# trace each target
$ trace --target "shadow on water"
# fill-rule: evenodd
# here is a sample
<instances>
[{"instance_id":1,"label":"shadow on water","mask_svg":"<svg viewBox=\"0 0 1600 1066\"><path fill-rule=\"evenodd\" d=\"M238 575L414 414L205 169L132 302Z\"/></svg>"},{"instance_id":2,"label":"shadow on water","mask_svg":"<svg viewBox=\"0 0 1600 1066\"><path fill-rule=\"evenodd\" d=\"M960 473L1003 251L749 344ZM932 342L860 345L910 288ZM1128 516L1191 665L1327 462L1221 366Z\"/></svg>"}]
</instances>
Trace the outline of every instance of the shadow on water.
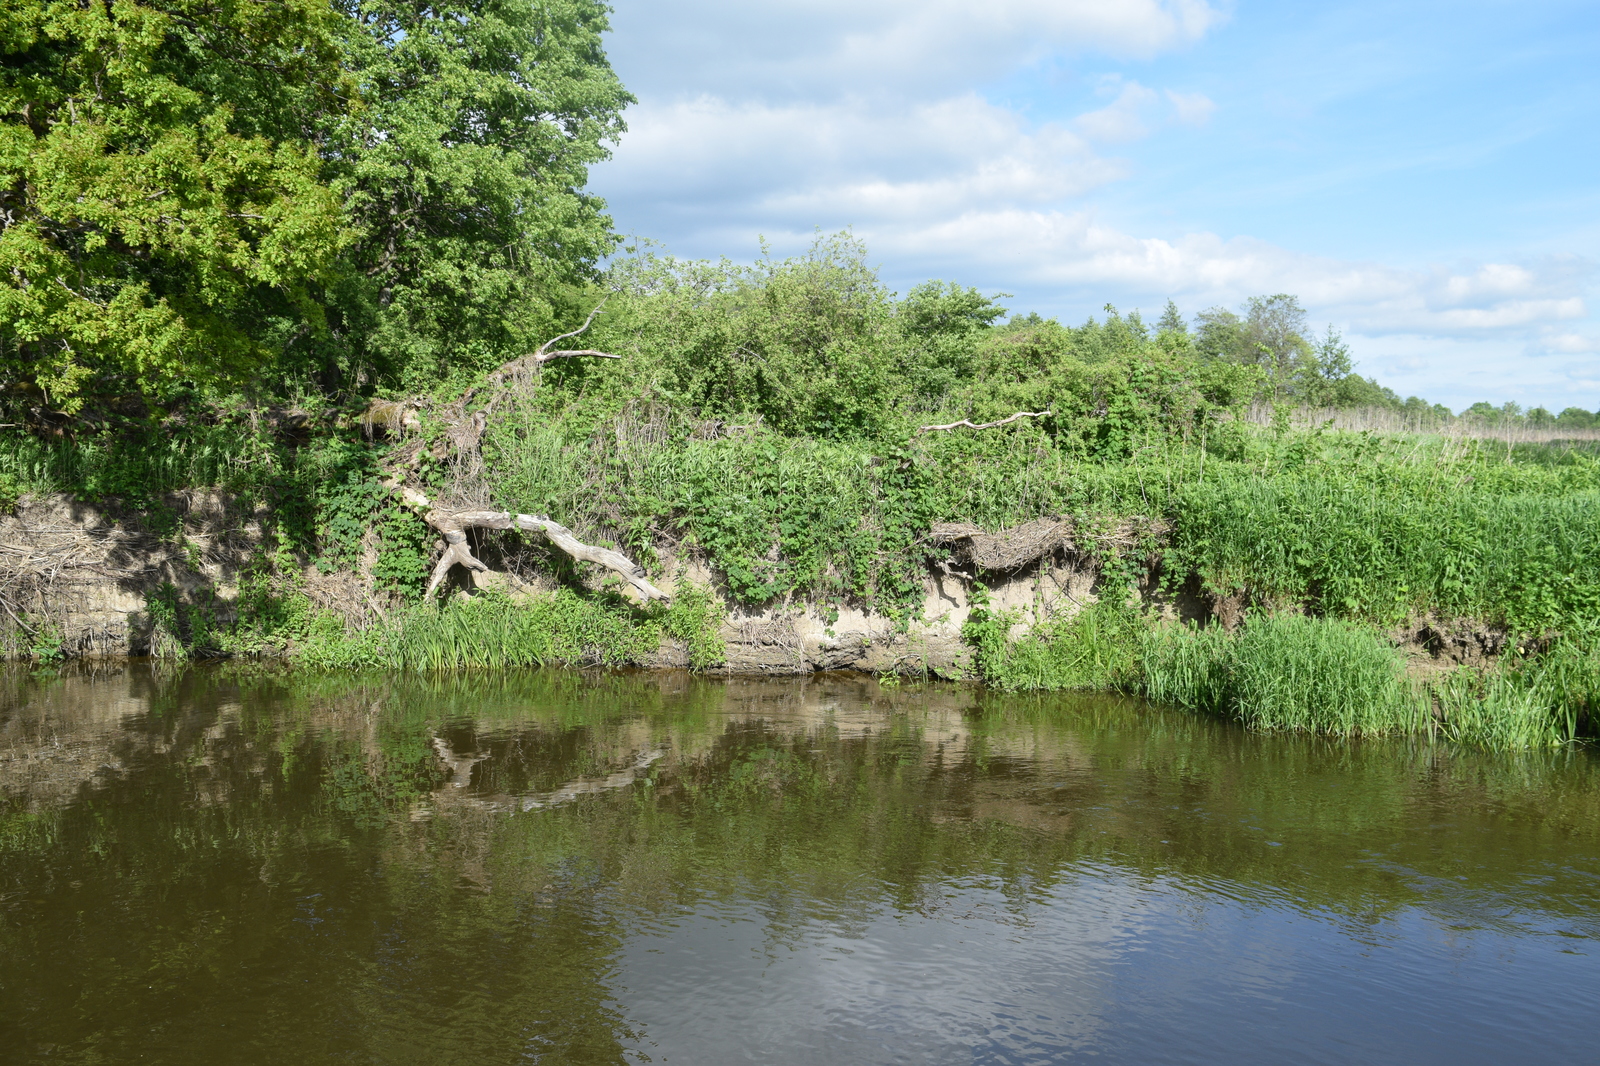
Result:
<instances>
[{"instance_id":1,"label":"shadow on water","mask_svg":"<svg viewBox=\"0 0 1600 1066\"><path fill-rule=\"evenodd\" d=\"M1600 992L1600 767L1590 754L1490 756L1414 742L1256 736L1224 724L1104 696L999 697L948 684L885 689L863 677L728 682L674 674L539 671L435 676L315 676L268 668L105 666L45 677L0 673L0 1040L14 1062L1054 1062L1091 1054L1101 1061L1492 1061L1536 1047L1545 1061L1583 1061L1586 1016Z\"/></svg>"}]
</instances>

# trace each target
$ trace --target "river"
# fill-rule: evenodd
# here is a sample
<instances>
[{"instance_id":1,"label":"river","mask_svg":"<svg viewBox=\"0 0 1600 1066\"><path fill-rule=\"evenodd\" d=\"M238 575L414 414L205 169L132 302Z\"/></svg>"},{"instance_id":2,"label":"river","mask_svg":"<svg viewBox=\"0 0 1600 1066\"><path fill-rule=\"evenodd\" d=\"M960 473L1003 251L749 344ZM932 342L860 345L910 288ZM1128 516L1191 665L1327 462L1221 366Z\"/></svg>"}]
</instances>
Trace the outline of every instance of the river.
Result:
<instances>
[{"instance_id":1,"label":"river","mask_svg":"<svg viewBox=\"0 0 1600 1066\"><path fill-rule=\"evenodd\" d=\"M155 667L133 664L48 673L0 672L0 1059L7 1063L339 1064L880 1063L1593 1063L1600 1054L1600 762L1588 751L1516 757L1403 741L1365 743L1251 734L1231 725L1106 696L1004 697L950 684L888 688L852 675L772 682L556 670L435 676L323 676L237 666Z\"/></svg>"}]
</instances>

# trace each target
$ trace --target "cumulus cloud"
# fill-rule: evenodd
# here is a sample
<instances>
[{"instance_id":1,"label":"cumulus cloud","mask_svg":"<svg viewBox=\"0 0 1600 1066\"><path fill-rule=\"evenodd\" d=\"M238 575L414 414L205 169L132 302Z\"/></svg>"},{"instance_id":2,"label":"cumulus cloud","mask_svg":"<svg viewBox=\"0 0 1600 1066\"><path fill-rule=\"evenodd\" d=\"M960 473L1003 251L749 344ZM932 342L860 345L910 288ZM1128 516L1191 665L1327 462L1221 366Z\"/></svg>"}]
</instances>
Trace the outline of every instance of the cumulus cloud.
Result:
<instances>
[{"instance_id":1,"label":"cumulus cloud","mask_svg":"<svg viewBox=\"0 0 1600 1066\"><path fill-rule=\"evenodd\" d=\"M1141 58L1195 43L1225 18L1224 10L1204 0L992 0L982 5L963 0L775 0L759 5L721 0L666 5L651 0L618 0L611 57L630 85L645 95L706 92L737 97L787 98L882 92L914 95L973 86L1047 54L1094 52L1115 57Z\"/></svg>"},{"instance_id":2,"label":"cumulus cloud","mask_svg":"<svg viewBox=\"0 0 1600 1066\"><path fill-rule=\"evenodd\" d=\"M1566 354L1600 353L1600 337L1589 336L1569 332L1546 336L1542 346L1547 351ZM1600 376L1600 367L1596 367L1596 376Z\"/></svg>"},{"instance_id":3,"label":"cumulus cloud","mask_svg":"<svg viewBox=\"0 0 1600 1066\"><path fill-rule=\"evenodd\" d=\"M919 223L984 203L1046 203L1076 196L1123 175L1123 164L1096 156L1083 136L1054 124L1029 130L1016 114L969 95L896 109L864 109L849 102L772 105L756 102L734 104L711 96L640 108L642 120L604 179L609 193L660 200L696 200L722 215L808 226L822 219L856 222L893 218Z\"/></svg>"},{"instance_id":4,"label":"cumulus cloud","mask_svg":"<svg viewBox=\"0 0 1600 1066\"><path fill-rule=\"evenodd\" d=\"M609 50L623 78L641 96L615 160L595 169L593 188L610 201L620 223L692 256L752 253L761 233L781 252L802 247L816 229L855 228L898 286L935 275L1021 294L1024 308L1050 312L1105 303L1157 309L1170 296L1191 312L1275 291L1296 293L1319 321L1333 321L1358 341L1364 372L1392 376L1391 385L1451 401L1474 391L1496 395L1484 382L1499 372L1501 396L1526 388L1591 388L1600 341L1586 326L1596 264L1572 255L1412 266L1336 258L1200 228L1120 225L1095 199L1137 171L1116 154L1134 141L1210 124L1218 107L1208 95L1142 73L1087 76L1088 63L1128 63L1198 43L1227 17L1229 5L1198 0L935 0L779 0L763 5L706 0L671 5L619 0ZM1051 90L1049 115L999 102L989 87L1019 71L1050 72L1052 63L1072 71L1061 84L1094 89L1091 100Z\"/></svg>"}]
</instances>

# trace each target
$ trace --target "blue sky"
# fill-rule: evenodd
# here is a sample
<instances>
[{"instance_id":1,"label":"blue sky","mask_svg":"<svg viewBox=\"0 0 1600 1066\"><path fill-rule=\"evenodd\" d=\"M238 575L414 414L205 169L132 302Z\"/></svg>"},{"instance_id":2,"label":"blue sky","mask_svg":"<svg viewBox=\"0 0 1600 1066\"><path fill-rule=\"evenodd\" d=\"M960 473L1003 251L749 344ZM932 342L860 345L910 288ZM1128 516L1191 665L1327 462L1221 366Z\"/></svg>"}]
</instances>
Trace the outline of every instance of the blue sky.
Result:
<instances>
[{"instance_id":1,"label":"blue sky","mask_svg":"<svg viewBox=\"0 0 1600 1066\"><path fill-rule=\"evenodd\" d=\"M1171 296L1187 315L1263 293L1295 292L1319 327L1331 322L1349 338L1361 371L1400 391L1461 408L1477 400L1600 409L1600 5L1588 2L1283 3L1213 0L771 0L616 0L609 55L639 100L613 161L594 168L590 188L607 198L620 229L658 240L678 255L751 259L762 235L781 253L802 251L815 232L850 228L867 242L886 282L901 291L930 276L1013 294L1005 305L1079 322L1108 303L1154 316Z\"/></svg>"}]
</instances>

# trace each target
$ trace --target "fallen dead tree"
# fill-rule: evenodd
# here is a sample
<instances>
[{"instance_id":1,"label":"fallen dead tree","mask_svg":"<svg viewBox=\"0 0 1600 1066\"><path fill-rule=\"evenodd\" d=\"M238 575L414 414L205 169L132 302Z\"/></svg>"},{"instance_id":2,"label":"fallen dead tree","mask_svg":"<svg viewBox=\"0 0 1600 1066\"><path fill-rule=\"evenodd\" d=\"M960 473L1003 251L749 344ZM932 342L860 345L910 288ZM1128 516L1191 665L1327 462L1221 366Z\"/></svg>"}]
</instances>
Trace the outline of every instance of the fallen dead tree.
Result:
<instances>
[{"instance_id":1,"label":"fallen dead tree","mask_svg":"<svg viewBox=\"0 0 1600 1066\"><path fill-rule=\"evenodd\" d=\"M575 561L593 563L614 572L626 580L646 603L655 600L667 601L670 597L650 582L643 568L618 551L581 542L570 529L545 516L498 511L478 506L452 507L430 498L405 482L417 465L424 446L403 449L389 465L389 484L445 541L444 551L434 568L423 599L431 599L456 564L481 574L490 568L473 554L467 535L469 530L519 530L538 533ZM614 354L591 349L557 350L552 345L585 332L601 309L597 306L579 329L550 339L534 352L505 364L481 385L445 408L445 438L439 446L454 449L457 466L476 476L481 464L479 449L490 415L504 394L544 364L558 358L580 357L621 358ZM394 412L392 403L386 410L388 424L410 426L405 411ZM467 405L488 392L486 406L468 413Z\"/></svg>"},{"instance_id":2,"label":"fallen dead tree","mask_svg":"<svg viewBox=\"0 0 1600 1066\"><path fill-rule=\"evenodd\" d=\"M544 516L478 509L458 510L435 508L426 496L408 487L400 486L399 490L406 501L418 509L424 520L444 537L447 546L432 573L424 598L430 599L454 566L459 564L475 572L486 572L488 567L474 556L467 542L467 531L471 529L505 530L514 529L541 533L554 545L575 560L597 564L618 574L631 584L645 601L670 599L653 585L642 568L622 554L611 549L589 545L579 540L569 529Z\"/></svg>"}]
</instances>

